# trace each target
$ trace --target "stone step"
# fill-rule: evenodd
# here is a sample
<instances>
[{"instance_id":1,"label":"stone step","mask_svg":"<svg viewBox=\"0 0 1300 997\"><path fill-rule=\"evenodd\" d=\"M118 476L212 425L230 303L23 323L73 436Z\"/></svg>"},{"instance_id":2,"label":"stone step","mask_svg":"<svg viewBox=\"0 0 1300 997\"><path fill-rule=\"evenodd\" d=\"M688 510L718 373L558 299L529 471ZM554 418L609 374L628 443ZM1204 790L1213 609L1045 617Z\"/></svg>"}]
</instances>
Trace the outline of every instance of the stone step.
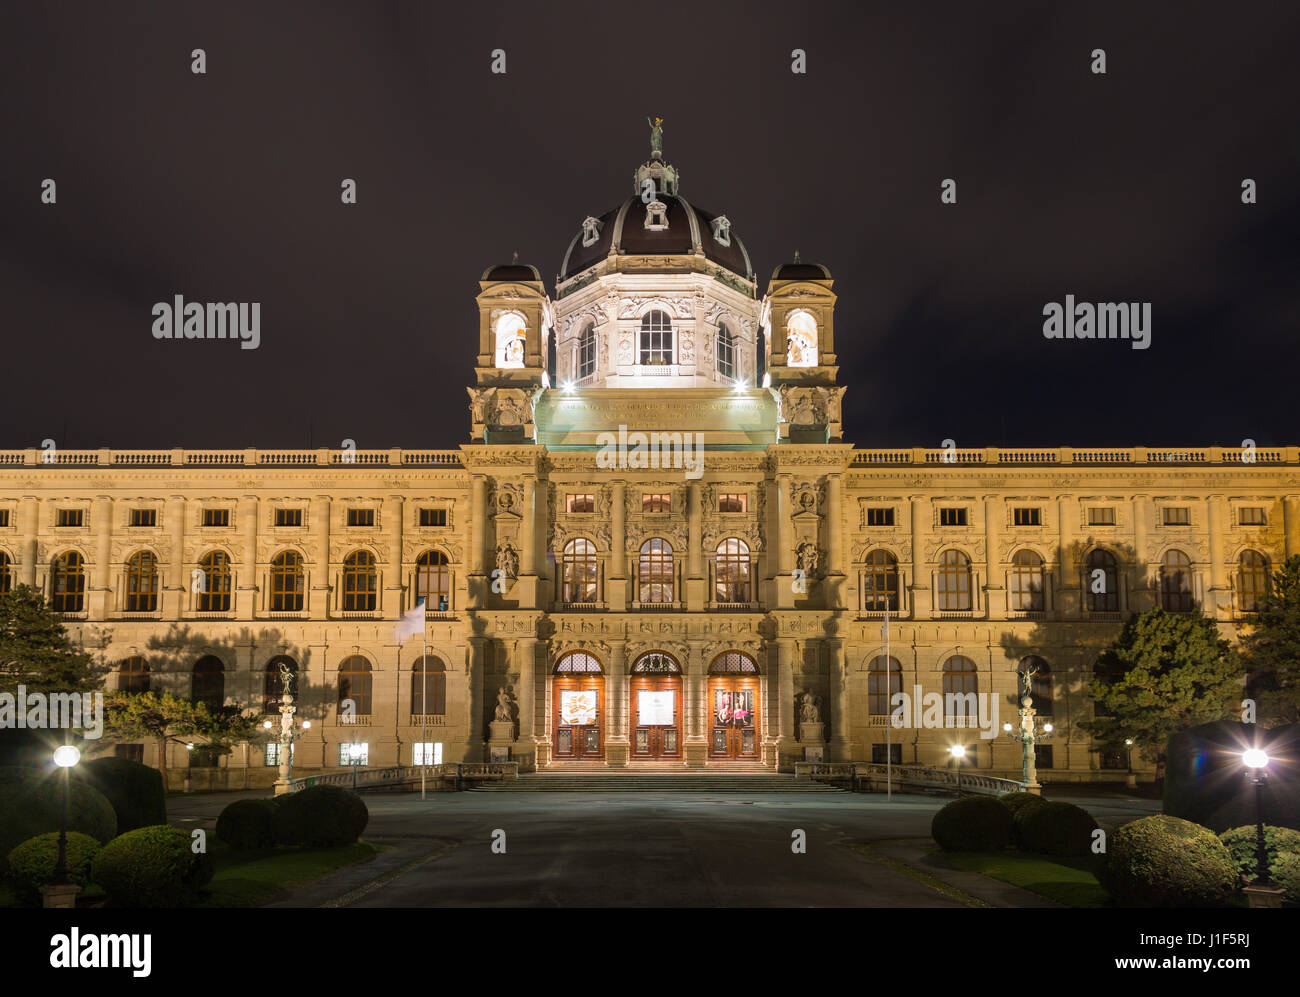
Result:
<instances>
[{"instance_id":1,"label":"stone step","mask_svg":"<svg viewBox=\"0 0 1300 997\"><path fill-rule=\"evenodd\" d=\"M835 787L808 780L797 780L792 776L766 775L612 774L589 773L568 775L530 774L511 781L484 783L476 788L474 792L698 792L750 794L759 793L838 793L843 791Z\"/></svg>"}]
</instances>

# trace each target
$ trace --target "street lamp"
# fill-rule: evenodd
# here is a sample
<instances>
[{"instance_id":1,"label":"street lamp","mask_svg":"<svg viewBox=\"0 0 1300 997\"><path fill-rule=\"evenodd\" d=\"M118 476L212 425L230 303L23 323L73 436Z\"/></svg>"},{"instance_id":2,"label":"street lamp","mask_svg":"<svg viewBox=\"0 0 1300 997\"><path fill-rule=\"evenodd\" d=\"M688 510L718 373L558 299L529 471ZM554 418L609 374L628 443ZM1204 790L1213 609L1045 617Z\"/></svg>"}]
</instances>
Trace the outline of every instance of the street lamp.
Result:
<instances>
[{"instance_id":1,"label":"street lamp","mask_svg":"<svg viewBox=\"0 0 1300 997\"><path fill-rule=\"evenodd\" d=\"M1035 742L1049 738L1053 733L1054 727L1050 722L1040 723L1029 692L1032 672L1025 676L1025 691L1020 701L1018 712L1020 723L1018 728L1013 728L1012 723L1005 723L1002 728L1008 738L1021 744L1022 752L1022 779L1026 792L1041 794L1041 784L1037 782Z\"/></svg>"},{"instance_id":2,"label":"street lamp","mask_svg":"<svg viewBox=\"0 0 1300 997\"><path fill-rule=\"evenodd\" d=\"M1126 788L1136 788L1136 774L1133 772L1131 760L1131 750L1134 742L1132 738L1126 738L1124 743L1126 748L1126 765L1127 769L1126 784Z\"/></svg>"},{"instance_id":3,"label":"street lamp","mask_svg":"<svg viewBox=\"0 0 1300 997\"><path fill-rule=\"evenodd\" d=\"M950 747L949 751L956 763L957 779L957 784L956 788L958 798L961 794L961 769L966 753L966 749L964 745L958 744Z\"/></svg>"},{"instance_id":4,"label":"street lamp","mask_svg":"<svg viewBox=\"0 0 1300 997\"><path fill-rule=\"evenodd\" d=\"M53 759L56 765L63 770L63 788L61 821L58 842L57 862L54 872L56 886L65 886L70 883L66 861L67 833L70 787L70 769L80 761L80 750L71 744L64 744L56 749L53 755Z\"/></svg>"},{"instance_id":5,"label":"street lamp","mask_svg":"<svg viewBox=\"0 0 1300 997\"><path fill-rule=\"evenodd\" d=\"M1270 887L1274 885L1269 878L1269 872L1264 830L1262 795L1262 789L1268 778L1267 767L1270 759L1265 751L1258 749L1250 749L1242 752L1242 760L1247 769L1247 774L1252 780L1254 785L1257 816L1256 858L1257 864L1256 875L1252 885Z\"/></svg>"}]
</instances>

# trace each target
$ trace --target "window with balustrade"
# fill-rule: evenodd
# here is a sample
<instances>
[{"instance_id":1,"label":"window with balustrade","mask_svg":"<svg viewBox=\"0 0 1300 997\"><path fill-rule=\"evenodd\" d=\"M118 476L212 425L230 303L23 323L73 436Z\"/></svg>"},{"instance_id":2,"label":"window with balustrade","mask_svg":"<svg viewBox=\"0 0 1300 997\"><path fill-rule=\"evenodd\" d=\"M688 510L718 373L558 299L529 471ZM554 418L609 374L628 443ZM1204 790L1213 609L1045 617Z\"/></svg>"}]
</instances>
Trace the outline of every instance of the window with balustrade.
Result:
<instances>
[{"instance_id":1,"label":"window with balustrade","mask_svg":"<svg viewBox=\"0 0 1300 997\"><path fill-rule=\"evenodd\" d=\"M84 611L84 596L86 579L84 559L78 551L68 551L54 559L51 566L51 600L54 611L60 613L75 613Z\"/></svg>"},{"instance_id":2,"label":"window with balustrade","mask_svg":"<svg viewBox=\"0 0 1300 997\"><path fill-rule=\"evenodd\" d=\"M1241 612L1257 612L1260 608L1262 599L1268 590L1271 582L1269 560L1261 553L1254 550L1246 550L1241 553L1238 563L1238 604Z\"/></svg>"},{"instance_id":3,"label":"window with balustrade","mask_svg":"<svg viewBox=\"0 0 1300 997\"><path fill-rule=\"evenodd\" d=\"M158 607L159 583L158 564L156 555L149 551L138 551L126 563L124 609L128 612L155 612Z\"/></svg>"},{"instance_id":4,"label":"window with balustrade","mask_svg":"<svg viewBox=\"0 0 1300 997\"><path fill-rule=\"evenodd\" d=\"M444 715L446 711L446 669L442 659L429 655L417 660L412 667L410 712L412 716L435 715Z\"/></svg>"},{"instance_id":5,"label":"window with balustrade","mask_svg":"<svg viewBox=\"0 0 1300 997\"><path fill-rule=\"evenodd\" d=\"M942 672L942 688L944 704L945 723L949 726L974 726L978 719L978 672L974 660L961 655L954 655L944 662Z\"/></svg>"},{"instance_id":6,"label":"window with balustrade","mask_svg":"<svg viewBox=\"0 0 1300 997\"><path fill-rule=\"evenodd\" d=\"M597 552L594 544L586 538L575 538L565 545L562 555L562 600L567 603L593 603L597 601L598 574L599 568Z\"/></svg>"},{"instance_id":7,"label":"window with balustrade","mask_svg":"<svg viewBox=\"0 0 1300 997\"><path fill-rule=\"evenodd\" d=\"M366 550L360 550L352 553L345 558L343 565L342 607L344 611L375 611L377 601L377 568L374 554Z\"/></svg>"},{"instance_id":8,"label":"window with balustrade","mask_svg":"<svg viewBox=\"0 0 1300 997\"><path fill-rule=\"evenodd\" d=\"M674 566L673 549L667 541L660 538L651 538L641 546L638 562L638 601L644 603L672 603L674 596Z\"/></svg>"},{"instance_id":9,"label":"window with balustrade","mask_svg":"<svg viewBox=\"0 0 1300 997\"><path fill-rule=\"evenodd\" d=\"M672 324L667 314L661 310L652 310L642 317L639 340L639 362L643 365L667 365L673 362L674 353Z\"/></svg>"},{"instance_id":10,"label":"window with balustrade","mask_svg":"<svg viewBox=\"0 0 1300 997\"><path fill-rule=\"evenodd\" d=\"M936 608L941 612L964 612L972 610L972 576L970 560L964 553L956 550L947 550L940 557L936 574Z\"/></svg>"},{"instance_id":11,"label":"window with balustrade","mask_svg":"<svg viewBox=\"0 0 1300 997\"><path fill-rule=\"evenodd\" d=\"M715 600L722 603L748 603L751 599L751 566L750 551L747 544L739 538L726 538L717 546L715 554Z\"/></svg>"},{"instance_id":12,"label":"window with balustrade","mask_svg":"<svg viewBox=\"0 0 1300 997\"><path fill-rule=\"evenodd\" d=\"M1191 560L1182 550L1170 549L1164 556L1160 570L1160 591L1162 608L1169 612L1183 613L1192 611L1194 605Z\"/></svg>"},{"instance_id":13,"label":"window with balustrade","mask_svg":"<svg viewBox=\"0 0 1300 997\"><path fill-rule=\"evenodd\" d=\"M1111 553L1103 549L1094 549L1089 553L1086 563L1084 580L1086 605L1089 612L1117 612L1119 608L1118 559Z\"/></svg>"},{"instance_id":14,"label":"window with balustrade","mask_svg":"<svg viewBox=\"0 0 1300 997\"><path fill-rule=\"evenodd\" d=\"M902 683L903 679L901 663L894 657L886 658L881 655L873 658L868 666L868 711L871 716L887 716L893 712L893 697L902 692Z\"/></svg>"},{"instance_id":15,"label":"window with balustrade","mask_svg":"<svg viewBox=\"0 0 1300 997\"><path fill-rule=\"evenodd\" d=\"M337 705L339 723L346 723L349 716L358 717L368 717L372 711L372 698L373 674L370 662L362 655L352 655L340 662L338 673L338 696Z\"/></svg>"},{"instance_id":16,"label":"window with balustrade","mask_svg":"<svg viewBox=\"0 0 1300 997\"><path fill-rule=\"evenodd\" d=\"M900 591L898 562L892 553L882 549L870 551L865 557L863 567L863 608L865 612L898 613Z\"/></svg>"},{"instance_id":17,"label":"window with balustrade","mask_svg":"<svg viewBox=\"0 0 1300 997\"><path fill-rule=\"evenodd\" d=\"M424 598L426 612L437 611L447 611L450 603L450 585L451 579L449 559L442 551L432 550L422 553L416 562L415 595L417 601Z\"/></svg>"},{"instance_id":18,"label":"window with balustrade","mask_svg":"<svg viewBox=\"0 0 1300 997\"><path fill-rule=\"evenodd\" d=\"M1044 610L1044 560L1035 552L1027 549L1018 551L1013 557L1009 575L1009 584L1010 607L1013 611L1028 612L1035 612Z\"/></svg>"},{"instance_id":19,"label":"window with balustrade","mask_svg":"<svg viewBox=\"0 0 1300 997\"><path fill-rule=\"evenodd\" d=\"M199 564L203 586L196 595L196 607L199 611L212 612L225 612L231 609L232 573L230 557L223 551L218 550L209 553L202 558Z\"/></svg>"},{"instance_id":20,"label":"window with balustrade","mask_svg":"<svg viewBox=\"0 0 1300 997\"><path fill-rule=\"evenodd\" d=\"M298 612L304 610L305 574L302 555L295 551L284 551L271 561L269 603L271 611L284 612Z\"/></svg>"}]
</instances>

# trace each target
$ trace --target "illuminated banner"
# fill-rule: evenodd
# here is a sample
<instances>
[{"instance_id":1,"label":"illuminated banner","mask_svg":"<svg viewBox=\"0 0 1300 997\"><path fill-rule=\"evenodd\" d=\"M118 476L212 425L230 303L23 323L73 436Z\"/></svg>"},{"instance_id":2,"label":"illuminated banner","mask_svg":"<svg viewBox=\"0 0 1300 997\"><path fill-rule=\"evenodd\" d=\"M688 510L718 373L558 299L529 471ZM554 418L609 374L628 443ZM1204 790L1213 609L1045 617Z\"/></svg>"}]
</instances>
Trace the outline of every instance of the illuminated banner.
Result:
<instances>
[{"instance_id":1,"label":"illuminated banner","mask_svg":"<svg viewBox=\"0 0 1300 997\"><path fill-rule=\"evenodd\" d=\"M674 691L660 691L638 690L638 723L642 726L671 726L675 724L675 703L676 697Z\"/></svg>"},{"instance_id":2,"label":"illuminated banner","mask_svg":"<svg viewBox=\"0 0 1300 997\"><path fill-rule=\"evenodd\" d=\"M597 721L597 690L585 690L583 691L561 691L560 699L561 724L568 726L577 726L594 725Z\"/></svg>"}]
</instances>

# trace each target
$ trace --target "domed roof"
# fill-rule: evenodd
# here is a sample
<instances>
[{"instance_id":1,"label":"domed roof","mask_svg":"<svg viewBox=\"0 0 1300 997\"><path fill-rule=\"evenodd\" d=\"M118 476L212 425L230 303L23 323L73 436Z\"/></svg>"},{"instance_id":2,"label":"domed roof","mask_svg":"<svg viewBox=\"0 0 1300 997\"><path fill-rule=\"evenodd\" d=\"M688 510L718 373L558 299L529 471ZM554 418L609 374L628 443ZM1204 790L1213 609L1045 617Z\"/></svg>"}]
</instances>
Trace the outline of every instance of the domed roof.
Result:
<instances>
[{"instance_id":1,"label":"domed roof","mask_svg":"<svg viewBox=\"0 0 1300 997\"><path fill-rule=\"evenodd\" d=\"M771 281L790 280L831 280L831 274L828 268L820 264L802 262L796 252L794 261L777 266L772 275Z\"/></svg>"},{"instance_id":2,"label":"domed roof","mask_svg":"<svg viewBox=\"0 0 1300 997\"><path fill-rule=\"evenodd\" d=\"M590 226L586 225L571 239L558 278L565 280L601 261L611 253L634 255L692 255L699 249L705 258L747 280L752 280L752 267L742 241L724 216L695 207L679 195L656 193L657 200L666 206L664 217L666 227L646 228L647 206L639 196L630 197L620 205L595 219L596 236L590 245L583 246L584 236L589 239Z\"/></svg>"},{"instance_id":3,"label":"domed roof","mask_svg":"<svg viewBox=\"0 0 1300 997\"><path fill-rule=\"evenodd\" d=\"M541 282L541 278L538 270L534 266L517 263L517 252L514 261L509 264L496 265L486 269L480 279L482 282L507 281Z\"/></svg>"}]
</instances>

